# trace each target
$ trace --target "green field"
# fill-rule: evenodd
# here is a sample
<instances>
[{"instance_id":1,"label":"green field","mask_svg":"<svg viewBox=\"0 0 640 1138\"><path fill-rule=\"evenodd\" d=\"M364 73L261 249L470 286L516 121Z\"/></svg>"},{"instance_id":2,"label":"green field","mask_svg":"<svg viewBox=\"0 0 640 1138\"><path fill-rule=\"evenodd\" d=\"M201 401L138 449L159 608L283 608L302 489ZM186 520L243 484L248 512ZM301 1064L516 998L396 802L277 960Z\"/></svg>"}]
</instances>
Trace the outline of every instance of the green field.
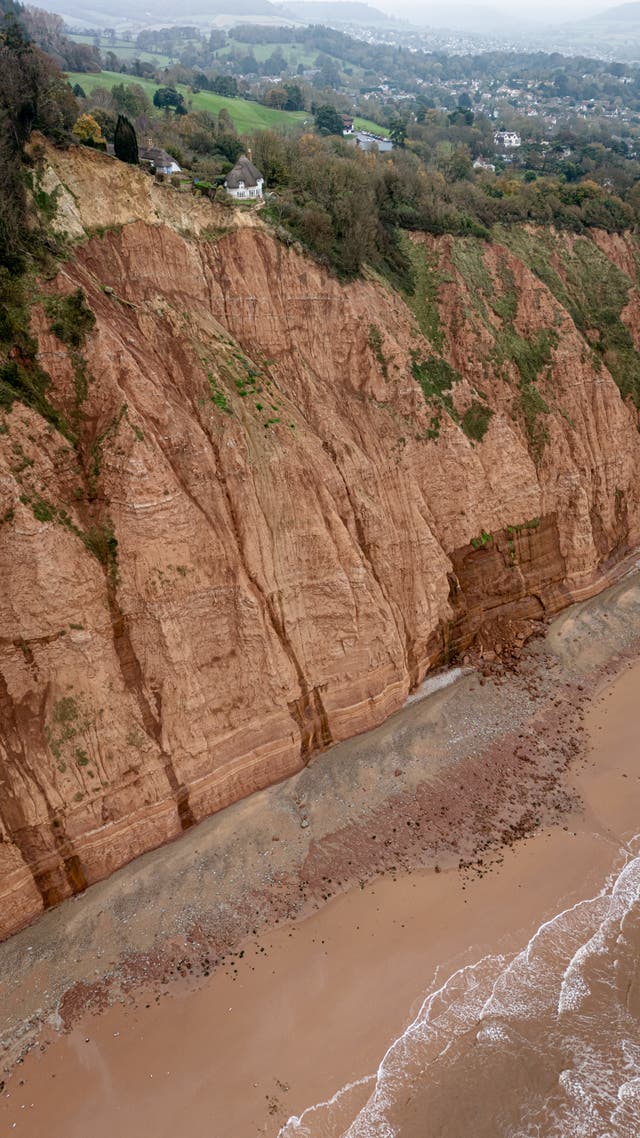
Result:
<instances>
[{"instance_id":1,"label":"green field","mask_svg":"<svg viewBox=\"0 0 640 1138\"><path fill-rule=\"evenodd\" d=\"M373 121L358 116L354 116L354 125L356 129L370 132L384 137L388 137L388 129Z\"/></svg>"},{"instance_id":2,"label":"green field","mask_svg":"<svg viewBox=\"0 0 640 1138\"><path fill-rule=\"evenodd\" d=\"M121 59L129 63L134 59L152 63L157 67L167 66L173 61L169 56L138 50L133 41L127 41L116 38L113 42L97 33L93 36L89 34L66 33L67 37L75 43L90 45L95 45L96 39L100 39L99 48L102 53L112 50Z\"/></svg>"},{"instance_id":3,"label":"green field","mask_svg":"<svg viewBox=\"0 0 640 1138\"><path fill-rule=\"evenodd\" d=\"M224 107L229 113L239 134L243 134L268 129L275 129L287 133L300 128L306 122L312 122L311 116L303 112L287 112L269 108L245 99L223 97L210 92L203 91L193 95L185 85L178 85L177 89L184 95L185 102L190 109L208 111L215 116ZM109 88L121 83L136 84L142 87L151 100L159 84L153 81L141 79L134 76L104 71L98 74L78 73L68 73L68 79L71 84L79 83L88 96L97 85Z\"/></svg>"},{"instance_id":4,"label":"green field","mask_svg":"<svg viewBox=\"0 0 640 1138\"><path fill-rule=\"evenodd\" d=\"M301 62L306 66L312 67L318 55L318 50L305 50L304 45L288 44L252 44L229 39L227 45L214 53L216 58L223 59L233 51L242 56L252 54L258 62L262 62L271 56L276 49L280 48L288 64L296 65Z\"/></svg>"},{"instance_id":5,"label":"green field","mask_svg":"<svg viewBox=\"0 0 640 1138\"><path fill-rule=\"evenodd\" d=\"M306 112L290 112L277 110L246 99L226 97L203 91L192 95L186 86L178 84L178 90L182 93L189 108L195 110L204 110L216 116L223 107L228 111L239 134L251 133L262 130L271 129L289 133L313 122L312 116ZM137 84L143 88L151 100L159 84L154 81L123 74L103 71L97 74L67 72L70 84L78 83L88 95L98 86L110 88L118 84ZM387 136L386 129L369 120L357 117L353 120L357 128Z\"/></svg>"}]
</instances>

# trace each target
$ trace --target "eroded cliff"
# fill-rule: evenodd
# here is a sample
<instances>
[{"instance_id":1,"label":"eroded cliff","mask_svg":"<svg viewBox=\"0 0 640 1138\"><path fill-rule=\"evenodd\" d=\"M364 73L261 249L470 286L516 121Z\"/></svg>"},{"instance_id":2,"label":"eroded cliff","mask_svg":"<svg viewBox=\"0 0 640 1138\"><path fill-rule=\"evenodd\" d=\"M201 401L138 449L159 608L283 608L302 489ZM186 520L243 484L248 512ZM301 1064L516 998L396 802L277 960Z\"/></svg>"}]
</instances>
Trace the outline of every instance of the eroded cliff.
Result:
<instances>
[{"instance_id":1,"label":"eroded cliff","mask_svg":"<svg viewBox=\"0 0 640 1138\"><path fill-rule=\"evenodd\" d=\"M622 351L578 303L584 280L601 271L618 287L615 318L628 335L629 368L640 329L636 280L637 246L631 238L571 237L520 231L488 245L469 239L413 237L417 293L408 302L377 278L342 285L295 249L278 243L254 217L233 219L87 150L52 155L47 188L60 184L56 224L80 240L68 262L34 296L32 322L53 416L18 398L0 419L0 935L224 805L297 770L313 751L371 727L397 708L430 668L467 644L489 620L540 616L599 586L640 537L637 478L640 436ZM65 299L81 288L96 321L75 344L64 329Z\"/></svg>"}]
</instances>

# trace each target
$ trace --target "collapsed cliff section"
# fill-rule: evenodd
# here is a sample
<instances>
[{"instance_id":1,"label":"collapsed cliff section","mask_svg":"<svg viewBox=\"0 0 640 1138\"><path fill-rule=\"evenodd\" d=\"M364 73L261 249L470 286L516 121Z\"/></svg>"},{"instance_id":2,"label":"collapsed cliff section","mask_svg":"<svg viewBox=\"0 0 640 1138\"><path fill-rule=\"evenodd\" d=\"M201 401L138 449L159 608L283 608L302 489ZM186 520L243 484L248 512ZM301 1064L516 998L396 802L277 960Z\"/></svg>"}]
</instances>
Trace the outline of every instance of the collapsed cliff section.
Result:
<instances>
[{"instance_id":1,"label":"collapsed cliff section","mask_svg":"<svg viewBox=\"0 0 640 1138\"><path fill-rule=\"evenodd\" d=\"M637 478L640 439L633 384L625 391L624 352L634 361L637 247L631 238L577 238L520 231L493 243L414 235L408 248L417 278L414 295L404 298L375 276L343 285L293 247L282 246L255 218L196 203L100 155L83 150L51 155L45 190L57 203L56 223L78 242L55 278L33 287L31 318L47 395L26 390L7 400L0 421L0 933L8 933L44 909L234 800L297 770L314 751L373 726L399 707L429 668L464 648L488 622L539 617L596 588L640 538ZM578 302L596 262L616 277L615 313ZM557 259L550 268L541 240Z\"/></svg>"}]
</instances>

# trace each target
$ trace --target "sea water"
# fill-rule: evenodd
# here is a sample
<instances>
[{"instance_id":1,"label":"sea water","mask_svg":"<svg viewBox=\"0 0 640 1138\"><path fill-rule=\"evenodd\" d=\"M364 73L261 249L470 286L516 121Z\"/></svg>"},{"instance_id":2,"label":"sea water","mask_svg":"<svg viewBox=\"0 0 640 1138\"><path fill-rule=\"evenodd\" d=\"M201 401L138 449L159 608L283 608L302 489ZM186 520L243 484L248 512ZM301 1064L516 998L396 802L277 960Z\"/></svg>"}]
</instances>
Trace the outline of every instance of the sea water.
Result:
<instances>
[{"instance_id":1,"label":"sea water","mask_svg":"<svg viewBox=\"0 0 640 1138\"><path fill-rule=\"evenodd\" d=\"M415 1019L385 1053L376 1072L338 1091L330 1101L312 1106L281 1128L280 1138L640 1138L640 837L620 854L623 861L597 895L579 902L543 923L525 947L514 955L489 955L453 973L429 991Z\"/></svg>"}]
</instances>

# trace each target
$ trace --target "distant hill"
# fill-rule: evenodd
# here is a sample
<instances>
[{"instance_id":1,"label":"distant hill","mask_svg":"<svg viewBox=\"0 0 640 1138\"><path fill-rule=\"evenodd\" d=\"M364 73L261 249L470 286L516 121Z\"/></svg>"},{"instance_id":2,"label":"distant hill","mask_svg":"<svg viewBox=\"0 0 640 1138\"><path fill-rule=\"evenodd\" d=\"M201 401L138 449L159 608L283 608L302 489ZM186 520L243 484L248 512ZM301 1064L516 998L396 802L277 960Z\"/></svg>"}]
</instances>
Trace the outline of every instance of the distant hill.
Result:
<instances>
[{"instance_id":1,"label":"distant hill","mask_svg":"<svg viewBox=\"0 0 640 1138\"><path fill-rule=\"evenodd\" d=\"M534 37L530 37L527 45L530 49L536 47L573 54L580 53L588 56L622 62L640 62L640 2L633 1L602 10L595 14L542 30Z\"/></svg>"},{"instance_id":2,"label":"distant hill","mask_svg":"<svg viewBox=\"0 0 640 1138\"><path fill-rule=\"evenodd\" d=\"M229 23L247 19L259 22L298 23L358 24L368 26L392 23L391 17L361 0L292 0L288 3L279 3L268 0L185 0L178 8L173 0L158 0L151 6L148 0L38 0L48 10L63 16L70 26L79 25L94 27L105 27L124 22L142 25L161 22L168 24L196 22L200 25L226 22L222 18L229 17Z\"/></svg>"},{"instance_id":3,"label":"distant hill","mask_svg":"<svg viewBox=\"0 0 640 1138\"><path fill-rule=\"evenodd\" d=\"M596 22L601 23L630 23L635 26L640 24L640 2L630 2L603 10L588 19L588 23L592 24Z\"/></svg>"},{"instance_id":4,"label":"distant hill","mask_svg":"<svg viewBox=\"0 0 640 1138\"><path fill-rule=\"evenodd\" d=\"M282 6L265 0L187 0L178 6L171 0L158 0L151 6L148 0L38 0L48 10L62 15L70 26L83 25L94 27L106 27L124 23L143 25L163 23L167 24L208 23L212 24L222 17L228 16L231 23L236 19L261 17L273 22L287 20Z\"/></svg>"},{"instance_id":5,"label":"distant hill","mask_svg":"<svg viewBox=\"0 0 640 1138\"><path fill-rule=\"evenodd\" d=\"M381 11L363 2L345 0L341 2L334 0L293 0L280 6L283 11L292 18L308 23L331 23L360 24L369 26L381 23L392 23L392 18Z\"/></svg>"}]
</instances>

